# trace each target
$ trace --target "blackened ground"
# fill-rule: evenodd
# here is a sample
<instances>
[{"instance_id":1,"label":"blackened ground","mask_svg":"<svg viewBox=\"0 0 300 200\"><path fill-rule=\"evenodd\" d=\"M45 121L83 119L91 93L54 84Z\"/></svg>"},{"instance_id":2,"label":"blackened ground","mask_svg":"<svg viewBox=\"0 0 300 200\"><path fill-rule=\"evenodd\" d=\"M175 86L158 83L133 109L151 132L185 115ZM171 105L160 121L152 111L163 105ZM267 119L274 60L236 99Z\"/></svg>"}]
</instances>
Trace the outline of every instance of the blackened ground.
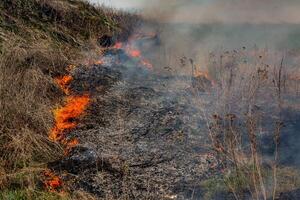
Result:
<instances>
[{"instance_id":1,"label":"blackened ground","mask_svg":"<svg viewBox=\"0 0 300 200\"><path fill-rule=\"evenodd\" d=\"M205 148L206 140L203 134L205 125L199 116L199 111L191 105L188 88L190 88L191 80L187 78L178 78L158 75L139 66L107 66L96 65L85 67L79 67L73 73L74 80L71 86L72 91L79 94L87 92L91 94L92 102L77 129L68 136L79 138L80 144L65 158L49 165L57 171L67 171L68 175L63 179L73 190L82 189L95 195L100 199L168 199L172 197L179 199L200 198L202 194L200 183L203 179L216 172L216 160Z\"/></svg>"},{"instance_id":2,"label":"blackened ground","mask_svg":"<svg viewBox=\"0 0 300 200\"><path fill-rule=\"evenodd\" d=\"M296 190L290 191L285 193L281 193L277 199L278 200L295 200L300 199L300 190L298 189Z\"/></svg>"},{"instance_id":3,"label":"blackened ground","mask_svg":"<svg viewBox=\"0 0 300 200\"><path fill-rule=\"evenodd\" d=\"M208 146L206 124L202 118L201 110L204 104L209 109L212 99L208 97L206 89L211 87L211 82L204 77L192 78L188 76L173 76L157 74L141 65L138 59L129 57L123 49L108 50L103 57L104 65L79 66L72 73L73 80L70 87L74 95L90 94L91 103L77 128L67 135L71 138L78 138L81 144L76 147L63 159L49 164L49 167L58 172L62 172L63 180L72 190L84 190L100 199L203 199L204 192L201 187L202 181L220 174L221 170L216 158L209 151L206 147ZM294 112L287 111L284 115L292 115L284 119L293 119L285 122L284 135L280 148L287 154L281 162L293 165L298 164L297 143L299 136L293 135L299 128L299 115ZM273 156L273 139L267 136L263 151ZM214 199L235 199L231 193L222 192L215 195ZM293 191L289 193L280 194L280 199L297 197L299 191ZM245 192L243 199L249 199L249 192ZM203 101L197 106L199 100Z\"/></svg>"}]
</instances>

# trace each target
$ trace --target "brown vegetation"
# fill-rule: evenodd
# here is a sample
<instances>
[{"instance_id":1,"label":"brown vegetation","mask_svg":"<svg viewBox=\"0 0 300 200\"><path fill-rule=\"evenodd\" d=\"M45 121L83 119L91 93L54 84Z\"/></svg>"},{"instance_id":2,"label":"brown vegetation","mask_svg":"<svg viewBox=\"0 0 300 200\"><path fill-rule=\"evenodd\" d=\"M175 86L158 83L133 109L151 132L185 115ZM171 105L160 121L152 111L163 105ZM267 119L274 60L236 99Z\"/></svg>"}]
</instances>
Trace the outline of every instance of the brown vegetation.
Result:
<instances>
[{"instance_id":1,"label":"brown vegetation","mask_svg":"<svg viewBox=\"0 0 300 200\"><path fill-rule=\"evenodd\" d=\"M0 2L0 124L0 190L0 199L7 198L11 195L17 199L38 199L43 197L35 196L41 188L40 175L45 167L44 163L63 155L61 147L48 140L48 134L53 124L53 117L51 111L57 103L59 103L63 93L55 83L54 78L65 73L65 67L72 63L78 63L83 56L83 52L95 48L96 39L105 34L112 35L119 39L126 39L137 24L139 20L137 16L100 7L96 8L84 1L58 0L45 1L41 0L5 0ZM57 199L58 196L45 194L45 199Z\"/></svg>"},{"instance_id":2,"label":"brown vegetation","mask_svg":"<svg viewBox=\"0 0 300 200\"><path fill-rule=\"evenodd\" d=\"M219 55L211 53L208 68L210 75L216 83L211 92L211 97L212 103L210 109L204 110L204 117L209 125L209 133L212 143L212 147L224 169L222 181L226 186L235 199L244 199L247 195L254 199L276 199L285 185L294 185L290 180L283 177L284 166L280 166L279 148L282 135L282 130L285 126L284 122L288 120L284 118L283 111L291 107L297 112L298 102L289 100L299 98L298 93L294 88L294 81L290 77L295 72L292 67L288 66L284 63L284 57L280 59L273 56L271 52L260 52L256 50L254 54L241 50L243 51L226 52ZM272 146L273 152L272 160L262 153L263 146ZM267 138L271 142L266 143L262 143L262 138ZM295 179L299 179L299 172L297 172ZM294 172L298 170L293 169Z\"/></svg>"}]
</instances>

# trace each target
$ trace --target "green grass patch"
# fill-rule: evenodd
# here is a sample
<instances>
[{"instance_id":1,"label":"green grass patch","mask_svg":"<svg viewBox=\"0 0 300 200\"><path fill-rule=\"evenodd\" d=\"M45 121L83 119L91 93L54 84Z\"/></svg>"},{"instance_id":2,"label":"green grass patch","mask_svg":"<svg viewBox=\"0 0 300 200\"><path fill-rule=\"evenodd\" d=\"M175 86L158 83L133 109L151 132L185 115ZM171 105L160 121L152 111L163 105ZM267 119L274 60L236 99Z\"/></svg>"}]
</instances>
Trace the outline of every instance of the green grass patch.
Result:
<instances>
[{"instance_id":1,"label":"green grass patch","mask_svg":"<svg viewBox=\"0 0 300 200\"><path fill-rule=\"evenodd\" d=\"M65 195L59 194L52 192L39 191L21 190L6 190L0 192L0 200L70 200L70 197L69 197Z\"/></svg>"}]
</instances>

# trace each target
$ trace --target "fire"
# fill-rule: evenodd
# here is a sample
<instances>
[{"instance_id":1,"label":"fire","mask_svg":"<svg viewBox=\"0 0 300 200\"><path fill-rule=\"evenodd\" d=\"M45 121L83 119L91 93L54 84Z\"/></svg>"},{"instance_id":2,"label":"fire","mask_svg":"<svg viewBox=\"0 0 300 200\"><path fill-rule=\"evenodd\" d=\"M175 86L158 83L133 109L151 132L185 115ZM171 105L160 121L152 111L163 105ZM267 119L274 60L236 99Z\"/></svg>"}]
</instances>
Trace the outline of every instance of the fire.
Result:
<instances>
[{"instance_id":1,"label":"fire","mask_svg":"<svg viewBox=\"0 0 300 200\"><path fill-rule=\"evenodd\" d=\"M140 61L142 62L140 63L149 69L153 69L153 65L148 61L144 59L145 60Z\"/></svg>"},{"instance_id":2,"label":"fire","mask_svg":"<svg viewBox=\"0 0 300 200\"><path fill-rule=\"evenodd\" d=\"M129 55L136 58L139 57L141 57L141 52L139 50L133 49L129 49L128 52Z\"/></svg>"},{"instance_id":3,"label":"fire","mask_svg":"<svg viewBox=\"0 0 300 200\"><path fill-rule=\"evenodd\" d=\"M206 71L196 70L194 73L194 77L204 77L211 82L212 86L215 86L216 85L216 81L214 80L213 79L209 74L208 71Z\"/></svg>"},{"instance_id":4,"label":"fire","mask_svg":"<svg viewBox=\"0 0 300 200\"><path fill-rule=\"evenodd\" d=\"M101 59L97 61L93 64L99 65L104 64L104 61Z\"/></svg>"},{"instance_id":5,"label":"fire","mask_svg":"<svg viewBox=\"0 0 300 200\"><path fill-rule=\"evenodd\" d=\"M210 77L208 72L199 70L197 70L194 72L194 76L197 77L204 77L209 80L210 80Z\"/></svg>"},{"instance_id":6,"label":"fire","mask_svg":"<svg viewBox=\"0 0 300 200\"><path fill-rule=\"evenodd\" d=\"M70 92L68 86L73 79L72 76L68 75L64 76L63 76L56 79L55 80L60 87L64 92L65 94L69 94Z\"/></svg>"},{"instance_id":7,"label":"fire","mask_svg":"<svg viewBox=\"0 0 300 200\"><path fill-rule=\"evenodd\" d=\"M71 96L67 97L65 106L58 108L54 110L55 125L51 132L50 133L49 138L53 141L60 141L65 138L66 130L72 129L76 127L77 123L73 120L77 118L84 112L90 100L90 99L88 95L84 95L82 96Z\"/></svg>"},{"instance_id":8,"label":"fire","mask_svg":"<svg viewBox=\"0 0 300 200\"><path fill-rule=\"evenodd\" d=\"M61 142L64 138L66 130L74 128L77 124L77 123L73 121L82 114L86 108L89 102L89 97L88 95L85 95L81 96L69 96L66 98L66 102L65 106L58 108L54 110L54 114L55 124L49 135L49 137L52 141L56 141ZM68 86L73 79L71 75L67 75L56 79L56 81L63 91L68 95L70 91Z\"/></svg>"},{"instance_id":9,"label":"fire","mask_svg":"<svg viewBox=\"0 0 300 200\"><path fill-rule=\"evenodd\" d=\"M130 37L128 43L126 44L121 43L123 42L117 42L113 47L113 48L118 49L123 49L127 54L127 55L132 57L133 58L137 58L139 59L139 63L145 67L149 69L153 69L153 65L147 60L143 58L141 51L137 49L134 45L134 41L138 39L142 39L146 37L154 37L157 35L154 33L144 36L146 35L137 34Z\"/></svg>"},{"instance_id":10,"label":"fire","mask_svg":"<svg viewBox=\"0 0 300 200\"><path fill-rule=\"evenodd\" d=\"M123 43L122 42L118 42L112 47L116 49L121 49L123 47Z\"/></svg>"},{"instance_id":11,"label":"fire","mask_svg":"<svg viewBox=\"0 0 300 200\"><path fill-rule=\"evenodd\" d=\"M82 115L90 102L90 96L87 94L79 96L74 95L70 95L71 91L70 90L69 85L74 78L70 75L67 75L54 79L67 96L65 100L65 105L61 107L57 108L53 111L55 123L52 129L49 134L49 139L55 142L61 143L65 148L65 156L69 153L71 149L79 144L79 140L76 138L70 140L66 138L66 134L72 129L76 127L78 123L76 119ZM123 43L119 42L114 45L114 49L124 49L128 55L134 58L139 58L139 63L148 68L149 69L153 69L152 64L147 60L142 58L141 51L127 44L126 47ZM47 189L51 191L56 191L62 187L63 183L59 176L55 175L51 170L46 170L44 173L45 180L44 184ZM100 65L104 63L103 58L98 60L90 60L86 61L86 65L91 65L93 64ZM70 65L67 67L67 71L71 72L76 66L74 65Z\"/></svg>"},{"instance_id":12,"label":"fire","mask_svg":"<svg viewBox=\"0 0 300 200\"><path fill-rule=\"evenodd\" d=\"M44 171L44 176L46 179L44 182L45 187L50 191L54 191L53 192L60 188L62 186L62 182L60 178L54 174L51 170L50 171L49 169Z\"/></svg>"},{"instance_id":13,"label":"fire","mask_svg":"<svg viewBox=\"0 0 300 200\"><path fill-rule=\"evenodd\" d=\"M55 123L52 129L49 134L49 139L55 142L59 142L65 146L65 155L67 155L72 148L79 144L78 139L67 140L65 137L68 131L76 127L77 122L74 120L83 114L90 101L90 97L86 94L80 96L70 95L69 85L74 78L70 75L66 75L55 79L57 83L67 96L65 101L66 101L64 106L58 108L53 111ZM44 182L45 187L50 191L57 191L61 187L63 183L59 176L57 176L49 170L44 171L44 176L46 179ZM71 65L66 68L69 72L77 66Z\"/></svg>"},{"instance_id":14,"label":"fire","mask_svg":"<svg viewBox=\"0 0 300 200\"><path fill-rule=\"evenodd\" d=\"M79 144L79 142L77 138L71 140L67 142L66 141L66 145L70 148L74 147Z\"/></svg>"},{"instance_id":15,"label":"fire","mask_svg":"<svg viewBox=\"0 0 300 200\"><path fill-rule=\"evenodd\" d=\"M75 147L79 144L79 140L76 138L73 139L68 141L63 141L63 143L66 147L64 151L64 154L67 155L68 155L71 149Z\"/></svg>"}]
</instances>

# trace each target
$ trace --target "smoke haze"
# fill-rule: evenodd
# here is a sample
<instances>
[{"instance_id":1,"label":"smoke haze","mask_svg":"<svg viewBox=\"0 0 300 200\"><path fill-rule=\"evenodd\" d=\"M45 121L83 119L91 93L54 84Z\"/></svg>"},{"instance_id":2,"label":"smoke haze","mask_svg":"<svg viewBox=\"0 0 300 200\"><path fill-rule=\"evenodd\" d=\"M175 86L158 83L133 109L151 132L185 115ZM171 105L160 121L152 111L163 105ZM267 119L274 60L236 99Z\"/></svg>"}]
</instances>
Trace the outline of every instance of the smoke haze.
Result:
<instances>
[{"instance_id":1,"label":"smoke haze","mask_svg":"<svg viewBox=\"0 0 300 200\"><path fill-rule=\"evenodd\" d=\"M155 32L159 33L159 45L147 48L140 48L143 52L151 61L156 69L171 69L171 73L188 75L192 74L188 62L184 69L181 64L182 57L187 60L193 59L193 67L205 70L209 69L207 58L211 55L217 55L216 57L220 58L223 52L235 52L250 53L251 59L262 58L258 61L269 64L272 66L278 66L284 57L284 65L299 70L298 64L300 60L300 0L152 0L151 2L144 0L91 0L92 2L106 5L112 7L137 12L147 18L154 19L158 24L145 25L142 29L147 32ZM283 157L285 162L294 162L299 165L299 144L300 139L294 135L299 128L299 115L294 111L286 111L293 116L293 122L288 129L283 140ZM269 61L261 55L251 54L254 52L263 52L270 55ZM216 61L217 65L223 65Z\"/></svg>"},{"instance_id":2,"label":"smoke haze","mask_svg":"<svg viewBox=\"0 0 300 200\"><path fill-rule=\"evenodd\" d=\"M89 0L94 3L104 4L113 7L130 10L130 9L137 10L149 17L155 18L165 22L172 22L177 23L181 22L198 24L201 23L249 23L260 24L264 23L279 24L283 23L300 24L300 15L298 11L300 10L300 2L296 0L225 0L163 0L165 1L154 0L150 2L145 0Z\"/></svg>"},{"instance_id":3,"label":"smoke haze","mask_svg":"<svg viewBox=\"0 0 300 200\"><path fill-rule=\"evenodd\" d=\"M296 0L201 0L154 0L150 1L142 0L89 0L94 3L103 4L115 8L123 9L139 13L145 17L156 20L158 24L153 30L160 33L161 45L156 51L158 55L155 59L160 65L169 66L173 66L178 65L180 57L186 56L193 59L202 66L205 65L205 58L211 52L217 50L229 50L240 49L243 47L251 48L255 47L278 51L299 50L300 46L298 39L300 36L300 1Z\"/></svg>"}]
</instances>

